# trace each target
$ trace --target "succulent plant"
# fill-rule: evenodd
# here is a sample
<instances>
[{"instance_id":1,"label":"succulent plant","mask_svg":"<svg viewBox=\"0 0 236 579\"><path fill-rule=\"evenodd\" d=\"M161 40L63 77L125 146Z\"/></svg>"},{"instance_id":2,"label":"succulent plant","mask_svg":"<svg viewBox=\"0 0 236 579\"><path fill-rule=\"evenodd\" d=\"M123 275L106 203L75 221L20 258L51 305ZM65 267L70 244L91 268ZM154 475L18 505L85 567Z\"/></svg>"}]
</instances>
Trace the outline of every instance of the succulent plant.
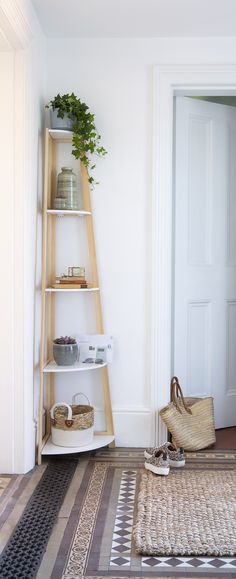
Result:
<instances>
[{"instance_id":1,"label":"succulent plant","mask_svg":"<svg viewBox=\"0 0 236 579\"><path fill-rule=\"evenodd\" d=\"M75 338L68 336L62 336L59 338L57 338L53 340L53 343L56 344L66 345L75 344L77 343Z\"/></svg>"}]
</instances>

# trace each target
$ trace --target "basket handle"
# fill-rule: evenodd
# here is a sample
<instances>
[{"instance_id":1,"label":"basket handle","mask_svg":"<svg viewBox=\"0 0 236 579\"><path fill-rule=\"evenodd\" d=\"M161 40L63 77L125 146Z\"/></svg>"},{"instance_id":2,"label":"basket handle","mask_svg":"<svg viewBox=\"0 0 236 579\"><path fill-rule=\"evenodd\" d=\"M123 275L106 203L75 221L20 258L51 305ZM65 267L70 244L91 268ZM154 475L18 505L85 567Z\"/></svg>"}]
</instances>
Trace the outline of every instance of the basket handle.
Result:
<instances>
[{"instance_id":1,"label":"basket handle","mask_svg":"<svg viewBox=\"0 0 236 579\"><path fill-rule=\"evenodd\" d=\"M66 420L65 421L65 422L68 427L73 425L72 411L71 406L64 402L59 402L61 403L55 403L51 409L50 411L50 415L52 420L52 423L55 422L54 413L55 408L60 406L64 406L66 407L68 411L68 415Z\"/></svg>"},{"instance_id":2,"label":"basket handle","mask_svg":"<svg viewBox=\"0 0 236 579\"><path fill-rule=\"evenodd\" d=\"M181 399L184 407L187 413L192 414L191 410L187 405L184 398L183 393L178 379L175 375L171 380L171 401L175 406L178 411L182 414L182 411L179 405L179 399Z\"/></svg>"},{"instance_id":3,"label":"basket handle","mask_svg":"<svg viewBox=\"0 0 236 579\"><path fill-rule=\"evenodd\" d=\"M88 398L84 393L79 392L75 394L74 394L72 398L72 404L76 404L76 397L80 395L80 396L84 396L85 397L87 401L89 406L90 406L90 402Z\"/></svg>"}]
</instances>

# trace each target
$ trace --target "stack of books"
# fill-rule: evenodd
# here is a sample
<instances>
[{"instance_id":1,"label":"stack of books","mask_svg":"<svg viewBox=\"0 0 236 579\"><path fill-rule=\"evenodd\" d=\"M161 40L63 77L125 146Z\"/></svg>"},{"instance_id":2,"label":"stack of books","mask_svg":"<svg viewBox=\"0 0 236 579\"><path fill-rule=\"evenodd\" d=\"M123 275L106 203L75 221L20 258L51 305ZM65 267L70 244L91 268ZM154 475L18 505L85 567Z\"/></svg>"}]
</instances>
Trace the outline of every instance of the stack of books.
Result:
<instances>
[{"instance_id":1,"label":"stack of books","mask_svg":"<svg viewBox=\"0 0 236 579\"><path fill-rule=\"evenodd\" d=\"M85 277L71 276L61 275L63 276L57 276L54 284L52 284L52 287L56 289L84 289L91 288L92 284L87 283Z\"/></svg>"}]
</instances>

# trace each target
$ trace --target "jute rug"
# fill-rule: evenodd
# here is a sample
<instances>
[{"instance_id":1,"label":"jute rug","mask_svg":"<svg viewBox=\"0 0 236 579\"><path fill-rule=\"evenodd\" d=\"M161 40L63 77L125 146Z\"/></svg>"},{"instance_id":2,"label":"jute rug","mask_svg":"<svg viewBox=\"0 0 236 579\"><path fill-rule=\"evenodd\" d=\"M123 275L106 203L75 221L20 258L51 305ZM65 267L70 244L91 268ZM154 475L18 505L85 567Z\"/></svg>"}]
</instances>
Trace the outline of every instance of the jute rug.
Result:
<instances>
[{"instance_id":1,"label":"jute rug","mask_svg":"<svg viewBox=\"0 0 236 579\"><path fill-rule=\"evenodd\" d=\"M173 469L167 477L156 476L150 472L144 472L141 477L140 490L138 497L138 509L137 520L134 530L134 537L138 553L145 555L161 555L232 556L236 555L236 471L221 470L217 472L211 471L189 471L181 468L181 472Z\"/></svg>"}]
</instances>

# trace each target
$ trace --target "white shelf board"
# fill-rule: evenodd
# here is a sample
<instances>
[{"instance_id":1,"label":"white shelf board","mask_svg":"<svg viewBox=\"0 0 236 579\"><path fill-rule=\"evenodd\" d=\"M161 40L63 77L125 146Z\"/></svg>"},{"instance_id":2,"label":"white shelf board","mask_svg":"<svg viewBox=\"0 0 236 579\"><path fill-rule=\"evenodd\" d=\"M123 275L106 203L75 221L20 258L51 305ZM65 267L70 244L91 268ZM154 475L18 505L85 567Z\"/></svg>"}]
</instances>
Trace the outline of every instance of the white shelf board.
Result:
<instances>
[{"instance_id":1,"label":"white shelf board","mask_svg":"<svg viewBox=\"0 0 236 579\"><path fill-rule=\"evenodd\" d=\"M56 373L65 372L76 372L90 370L96 370L103 367L107 366L107 362L105 362L101 364L88 363L84 363L76 362L74 365L70 366L59 366L54 362L56 361L50 361L44 368L43 372L46 373L52 372Z\"/></svg>"},{"instance_id":2,"label":"white shelf board","mask_svg":"<svg viewBox=\"0 0 236 579\"><path fill-rule=\"evenodd\" d=\"M58 288L60 289L54 288L50 288L50 287L45 289L45 292L51 293L52 292L90 292L99 291L99 288Z\"/></svg>"},{"instance_id":3,"label":"white shelf board","mask_svg":"<svg viewBox=\"0 0 236 579\"><path fill-rule=\"evenodd\" d=\"M63 210L51 209L47 209L47 214L56 215L63 217L66 216L84 216L91 215L91 213L90 211L80 210Z\"/></svg>"},{"instance_id":4,"label":"white shelf board","mask_svg":"<svg viewBox=\"0 0 236 579\"><path fill-rule=\"evenodd\" d=\"M49 133L51 137L55 140L60 140L66 142L64 141L71 142L72 140L72 131L59 129L49 129Z\"/></svg>"},{"instance_id":5,"label":"white shelf board","mask_svg":"<svg viewBox=\"0 0 236 579\"><path fill-rule=\"evenodd\" d=\"M89 451L94 449L103 447L108 445L114 441L114 435L108 435L98 434L94 433L93 440L91 444L85 446L75 447L61 447L53 444L50 437L43 448L41 455L53 455L79 453Z\"/></svg>"}]
</instances>

